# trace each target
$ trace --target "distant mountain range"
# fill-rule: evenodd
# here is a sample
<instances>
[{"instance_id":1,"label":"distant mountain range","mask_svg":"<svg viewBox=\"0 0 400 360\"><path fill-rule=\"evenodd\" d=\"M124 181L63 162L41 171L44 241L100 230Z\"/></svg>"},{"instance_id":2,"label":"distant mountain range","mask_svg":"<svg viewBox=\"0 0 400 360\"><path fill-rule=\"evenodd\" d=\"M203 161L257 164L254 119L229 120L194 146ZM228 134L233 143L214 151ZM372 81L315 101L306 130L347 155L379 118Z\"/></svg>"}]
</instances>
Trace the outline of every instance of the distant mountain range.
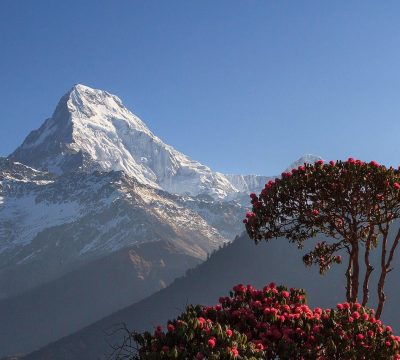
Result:
<instances>
[{"instance_id":1,"label":"distant mountain range","mask_svg":"<svg viewBox=\"0 0 400 360\"><path fill-rule=\"evenodd\" d=\"M139 118L130 112L115 95L81 85L76 85L62 97L51 118L47 119L40 128L31 132L20 147L6 158L0 158L0 315L0 356L33 350L95 321L166 286L175 278L197 263L206 259L208 254L229 242L244 229L241 223L248 201L248 192L259 191L271 176L221 174L177 151L154 135ZM310 155L300 158L297 163L317 161L319 157ZM96 284L96 273L100 277L102 286ZM122 279L127 280L127 288L122 287Z\"/></svg>"}]
</instances>

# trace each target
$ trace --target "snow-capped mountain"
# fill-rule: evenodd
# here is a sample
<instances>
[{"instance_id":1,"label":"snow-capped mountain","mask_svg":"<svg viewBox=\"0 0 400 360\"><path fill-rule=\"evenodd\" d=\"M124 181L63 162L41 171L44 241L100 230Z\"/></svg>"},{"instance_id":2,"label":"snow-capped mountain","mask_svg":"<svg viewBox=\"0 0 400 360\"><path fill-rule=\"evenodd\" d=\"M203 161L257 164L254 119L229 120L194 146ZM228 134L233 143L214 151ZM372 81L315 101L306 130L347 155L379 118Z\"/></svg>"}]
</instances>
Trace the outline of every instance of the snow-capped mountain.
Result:
<instances>
[{"instance_id":1,"label":"snow-capped mountain","mask_svg":"<svg viewBox=\"0 0 400 360\"><path fill-rule=\"evenodd\" d=\"M203 192L217 198L221 198L238 191L222 173L213 172L210 168L191 159L163 142L149 130L143 122L126 108L118 97L101 90L96 90L83 85L75 85L60 101L54 113L39 129L32 131L22 144L9 158L39 169L44 169L56 174L61 174L78 170L89 172L94 170L109 171L123 171L143 184L162 189L172 193L197 195Z\"/></svg>"},{"instance_id":2,"label":"snow-capped mountain","mask_svg":"<svg viewBox=\"0 0 400 360\"><path fill-rule=\"evenodd\" d=\"M244 210L239 204L220 200L228 195L238 191L224 176L178 152L151 133L144 123L123 106L117 96L77 84L60 101L52 116L37 130L31 132L22 145L7 159L0 159L0 300L57 278L93 260L131 246L148 242L162 241L171 243L177 251L197 259L205 259L207 255L242 231L240 221Z\"/></svg>"}]
</instances>

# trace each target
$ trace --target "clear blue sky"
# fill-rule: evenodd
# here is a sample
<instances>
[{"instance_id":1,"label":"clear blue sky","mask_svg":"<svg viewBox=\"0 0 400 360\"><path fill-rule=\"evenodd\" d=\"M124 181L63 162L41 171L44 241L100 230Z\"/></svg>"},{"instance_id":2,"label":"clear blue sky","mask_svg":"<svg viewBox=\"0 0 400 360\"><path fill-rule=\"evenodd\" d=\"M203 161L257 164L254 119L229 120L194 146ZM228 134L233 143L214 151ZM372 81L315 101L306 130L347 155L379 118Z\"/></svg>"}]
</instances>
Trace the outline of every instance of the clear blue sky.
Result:
<instances>
[{"instance_id":1,"label":"clear blue sky","mask_svg":"<svg viewBox=\"0 0 400 360\"><path fill-rule=\"evenodd\" d=\"M0 155L7 155L16 148L30 131L40 126L44 119L50 116L58 100L74 83L81 83L117 94L129 108L143 119L153 132L180 151L222 172L272 174L279 172L289 163L305 153L315 153L327 159L346 158L350 156L396 165L400 164L400 1L224 0L120 0L116 1L88 0L57 1L53 0L0 0Z\"/></svg>"}]
</instances>

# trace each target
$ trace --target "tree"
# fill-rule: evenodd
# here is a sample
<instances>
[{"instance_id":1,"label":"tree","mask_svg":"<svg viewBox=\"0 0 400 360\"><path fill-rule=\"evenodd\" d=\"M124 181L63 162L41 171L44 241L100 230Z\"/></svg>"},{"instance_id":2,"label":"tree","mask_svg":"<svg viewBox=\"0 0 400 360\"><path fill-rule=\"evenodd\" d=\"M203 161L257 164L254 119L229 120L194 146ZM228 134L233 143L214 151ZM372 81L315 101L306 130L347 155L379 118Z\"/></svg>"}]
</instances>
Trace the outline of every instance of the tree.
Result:
<instances>
[{"instance_id":1,"label":"tree","mask_svg":"<svg viewBox=\"0 0 400 360\"><path fill-rule=\"evenodd\" d=\"M178 359L183 360L230 360L234 359L249 360L273 360L277 359L286 360L365 360L369 359L382 360L399 360L400 337L394 335L391 328L375 318L372 311L358 304L342 303L338 304L336 309L309 308L305 301L306 297L303 290L291 289L271 283L260 290L240 284L234 287L230 295L219 299L219 304L210 307L200 306L191 306L175 320L169 321L165 329L160 326L156 327L153 333L131 333L129 337L137 342L136 354L133 350L130 356L125 353L121 358L147 360Z\"/></svg>"},{"instance_id":2,"label":"tree","mask_svg":"<svg viewBox=\"0 0 400 360\"><path fill-rule=\"evenodd\" d=\"M369 298L369 281L373 268L370 261L370 252L380 246L380 274L377 288L378 296L377 319L381 315L386 297L384 291L384 287L387 274L392 271L391 264L400 239L400 229L396 221L400 216L400 171L391 167L387 168L374 162L367 163L349 158L347 162L337 161L326 164L321 160L313 164L306 164L289 172L283 173L281 177L267 183L259 195L251 194L252 211L247 213L244 221L248 235L257 243L263 239L268 241L273 238L285 237L300 248L304 246L305 241L318 235L325 235L326 239L317 243L313 249L302 258L306 265L317 264L322 274L333 264L342 262L341 253L348 254L346 276L346 297L348 302L357 303L360 284L360 258L362 254L365 267L362 289L363 293L362 306L367 305Z\"/></svg>"}]
</instances>

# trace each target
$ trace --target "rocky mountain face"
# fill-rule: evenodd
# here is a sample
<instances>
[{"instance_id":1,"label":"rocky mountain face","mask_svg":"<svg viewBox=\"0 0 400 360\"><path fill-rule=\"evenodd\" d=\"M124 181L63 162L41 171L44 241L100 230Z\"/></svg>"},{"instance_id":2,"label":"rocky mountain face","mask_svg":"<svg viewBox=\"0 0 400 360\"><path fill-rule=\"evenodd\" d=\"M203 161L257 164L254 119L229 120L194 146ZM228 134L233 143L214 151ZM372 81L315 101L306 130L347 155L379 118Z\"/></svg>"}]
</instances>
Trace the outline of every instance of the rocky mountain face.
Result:
<instances>
[{"instance_id":1,"label":"rocky mountain face","mask_svg":"<svg viewBox=\"0 0 400 360\"><path fill-rule=\"evenodd\" d=\"M208 253L216 249L232 236L231 222L240 223L239 219L242 215L242 209L235 204L207 201L194 197L185 199L139 183L136 179L127 175L123 171L97 172L86 174L71 172L55 177L3 159L4 168L0 167L2 203L0 209L0 293L2 298L14 295L39 284L53 279L87 262L131 245L162 240L172 242L179 252L200 259L205 259ZM221 210L223 206L230 221L225 221Z\"/></svg>"},{"instance_id":2,"label":"rocky mountain face","mask_svg":"<svg viewBox=\"0 0 400 360\"><path fill-rule=\"evenodd\" d=\"M31 132L22 144L7 158L0 158L0 313L7 314L41 314L42 318L48 317L50 322L27 317L26 329L31 328L29 321L34 321L38 337L22 348L2 345L13 341L0 339L0 350L8 348L8 352L0 351L0 356L31 351L127 305L121 298L134 302L168 285L172 280L231 240L243 230L241 220L249 203L248 192L258 192L271 177L252 175L226 175L216 172L181 153L163 142L148 129L144 123L124 106L119 98L107 92L76 84L60 101L51 118L47 119L40 128ZM104 274L104 263L117 265L120 260L120 272L142 280L131 282L129 295L123 288L112 288L112 280L106 280L104 289L113 289L113 298L108 298L99 290L92 287L93 277L86 274ZM83 289L93 289L91 302L95 303L100 295L110 300L106 305L97 307L81 306L72 296L60 301L60 289L71 288L71 275ZM19 324L9 317L0 326L0 334L18 332ZM133 249L149 246L160 250L147 252L145 257L132 254ZM56 320L55 311L68 308L70 312ZM319 158L310 156L299 161L312 162ZM59 303L59 307L43 306L43 297L46 304ZM57 331L47 331L56 327Z\"/></svg>"}]
</instances>

